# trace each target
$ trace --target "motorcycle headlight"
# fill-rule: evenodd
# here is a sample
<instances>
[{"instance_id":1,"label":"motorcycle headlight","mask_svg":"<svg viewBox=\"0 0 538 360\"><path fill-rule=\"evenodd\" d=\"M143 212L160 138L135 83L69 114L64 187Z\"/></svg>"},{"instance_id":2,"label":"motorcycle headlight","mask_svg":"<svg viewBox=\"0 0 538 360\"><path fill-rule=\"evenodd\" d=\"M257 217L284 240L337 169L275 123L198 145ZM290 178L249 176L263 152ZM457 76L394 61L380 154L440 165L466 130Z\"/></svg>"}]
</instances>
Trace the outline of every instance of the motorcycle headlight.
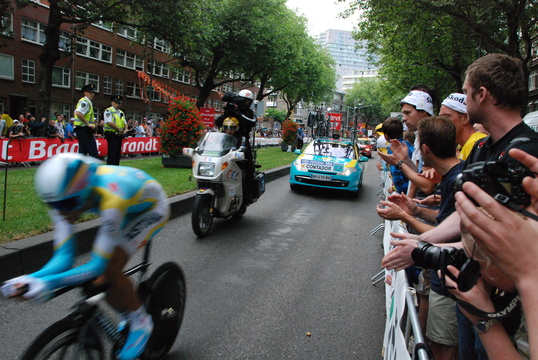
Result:
<instances>
[{"instance_id":1,"label":"motorcycle headlight","mask_svg":"<svg viewBox=\"0 0 538 360\"><path fill-rule=\"evenodd\" d=\"M198 174L201 176L213 177L215 173L215 163L207 162L200 162L199 165L198 170Z\"/></svg>"}]
</instances>

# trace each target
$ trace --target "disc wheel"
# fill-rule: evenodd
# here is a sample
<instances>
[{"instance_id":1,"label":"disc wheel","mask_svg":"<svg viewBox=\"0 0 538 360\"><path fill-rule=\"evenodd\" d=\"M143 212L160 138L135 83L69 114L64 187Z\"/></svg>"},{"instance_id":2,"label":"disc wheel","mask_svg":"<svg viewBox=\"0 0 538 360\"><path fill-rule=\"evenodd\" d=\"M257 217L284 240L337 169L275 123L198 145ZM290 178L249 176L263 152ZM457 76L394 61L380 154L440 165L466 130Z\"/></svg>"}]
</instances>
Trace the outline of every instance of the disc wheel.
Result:
<instances>
[{"instance_id":1,"label":"disc wheel","mask_svg":"<svg viewBox=\"0 0 538 360\"><path fill-rule=\"evenodd\" d=\"M155 360L163 358L169 351L173 345L179 332L183 318L186 299L186 284L183 272L179 266L171 261L158 267L145 284L146 290L146 296L144 302L146 310L152 317L154 324L154 328L145 350L141 357L143 360Z\"/></svg>"},{"instance_id":2,"label":"disc wheel","mask_svg":"<svg viewBox=\"0 0 538 360\"><path fill-rule=\"evenodd\" d=\"M86 324L82 325L74 321L70 318L65 318L53 324L37 337L24 354L22 360L58 360L63 359L100 360L105 358L101 341L92 327Z\"/></svg>"},{"instance_id":3,"label":"disc wheel","mask_svg":"<svg viewBox=\"0 0 538 360\"><path fill-rule=\"evenodd\" d=\"M203 237L210 233L213 223L213 219L214 219L212 207L213 200L213 196L209 195L203 195L197 194L194 202L191 220L194 233L199 237Z\"/></svg>"}]
</instances>

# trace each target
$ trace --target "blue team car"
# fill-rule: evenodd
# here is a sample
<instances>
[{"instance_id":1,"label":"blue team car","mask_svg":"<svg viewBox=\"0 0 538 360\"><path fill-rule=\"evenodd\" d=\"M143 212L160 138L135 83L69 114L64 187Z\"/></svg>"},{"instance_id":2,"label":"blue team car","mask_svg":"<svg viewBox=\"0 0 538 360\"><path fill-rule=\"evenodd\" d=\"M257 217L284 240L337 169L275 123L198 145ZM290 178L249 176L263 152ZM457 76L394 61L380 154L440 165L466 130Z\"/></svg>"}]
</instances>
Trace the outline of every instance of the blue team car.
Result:
<instances>
[{"instance_id":1,"label":"blue team car","mask_svg":"<svg viewBox=\"0 0 538 360\"><path fill-rule=\"evenodd\" d=\"M342 139L336 139L320 138L312 141L292 164L290 170L290 189L296 190L302 187L316 187L349 191L353 196L357 196L362 183L364 164L369 158L360 155L360 151L355 143L350 140Z\"/></svg>"}]
</instances>

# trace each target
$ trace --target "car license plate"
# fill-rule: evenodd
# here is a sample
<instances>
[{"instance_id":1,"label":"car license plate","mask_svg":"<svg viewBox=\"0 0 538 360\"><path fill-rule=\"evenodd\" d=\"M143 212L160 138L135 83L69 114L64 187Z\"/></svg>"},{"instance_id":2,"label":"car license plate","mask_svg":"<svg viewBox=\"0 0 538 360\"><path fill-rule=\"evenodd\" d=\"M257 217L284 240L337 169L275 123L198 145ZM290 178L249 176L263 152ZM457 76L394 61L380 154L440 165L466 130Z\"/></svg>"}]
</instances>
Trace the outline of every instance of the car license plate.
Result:
<instances>
[{"instance_id":1,"label":"car license plate","mask_svg":"<svg viewBox=\"0 0 538 360\"><path fill-rule=\"evenodd\" d=\"M327 181L331 181L332 179L332 177L328 175L315 174L311 174L311 179L316 180Z\"/></svg>"}]
</instances>

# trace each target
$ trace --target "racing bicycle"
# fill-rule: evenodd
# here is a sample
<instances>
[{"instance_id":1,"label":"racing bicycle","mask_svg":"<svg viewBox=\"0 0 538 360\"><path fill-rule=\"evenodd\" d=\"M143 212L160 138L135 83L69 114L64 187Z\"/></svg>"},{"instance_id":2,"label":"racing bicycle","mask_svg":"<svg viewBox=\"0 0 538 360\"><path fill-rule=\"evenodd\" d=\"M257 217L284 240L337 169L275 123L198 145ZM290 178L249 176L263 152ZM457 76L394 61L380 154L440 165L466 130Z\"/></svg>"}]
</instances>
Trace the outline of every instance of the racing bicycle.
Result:
<instances>
[{"instance_id":1,"label":"racing bicycle","mask_svg":"<svg viewBox=\"0 0 538 360\"><path fill-rule=\"evenodd\" d=\"M122 324L114 321L100 308L99 303L105 299L108 283L96 285L91 280L82 284L67 287L57 290L52 297L56 297L77 288L81 289L82 296L75 304L71 313L64 318L51 325L36 338L26 351L21 359L25 360L66 359L83 359L98 360L107 358L105 347L102 340L106 339L111 345L107 347L111 353L110 359L116 359L116 354L122 347L128 333L128 328L122 328ZM147 242L142 261L137 265L125 271L128 276L139 273L138 293L148 313L152 316L154 328L144 352L139 358L150 360L161 359L167 354L173 345L180 329L183 318L186 298L186 286L184 274L181 268L175 262L167 262L158 267L148 278L147 273L150 265L149 258L151 242Z\"/></svg>"}]
</instances>

